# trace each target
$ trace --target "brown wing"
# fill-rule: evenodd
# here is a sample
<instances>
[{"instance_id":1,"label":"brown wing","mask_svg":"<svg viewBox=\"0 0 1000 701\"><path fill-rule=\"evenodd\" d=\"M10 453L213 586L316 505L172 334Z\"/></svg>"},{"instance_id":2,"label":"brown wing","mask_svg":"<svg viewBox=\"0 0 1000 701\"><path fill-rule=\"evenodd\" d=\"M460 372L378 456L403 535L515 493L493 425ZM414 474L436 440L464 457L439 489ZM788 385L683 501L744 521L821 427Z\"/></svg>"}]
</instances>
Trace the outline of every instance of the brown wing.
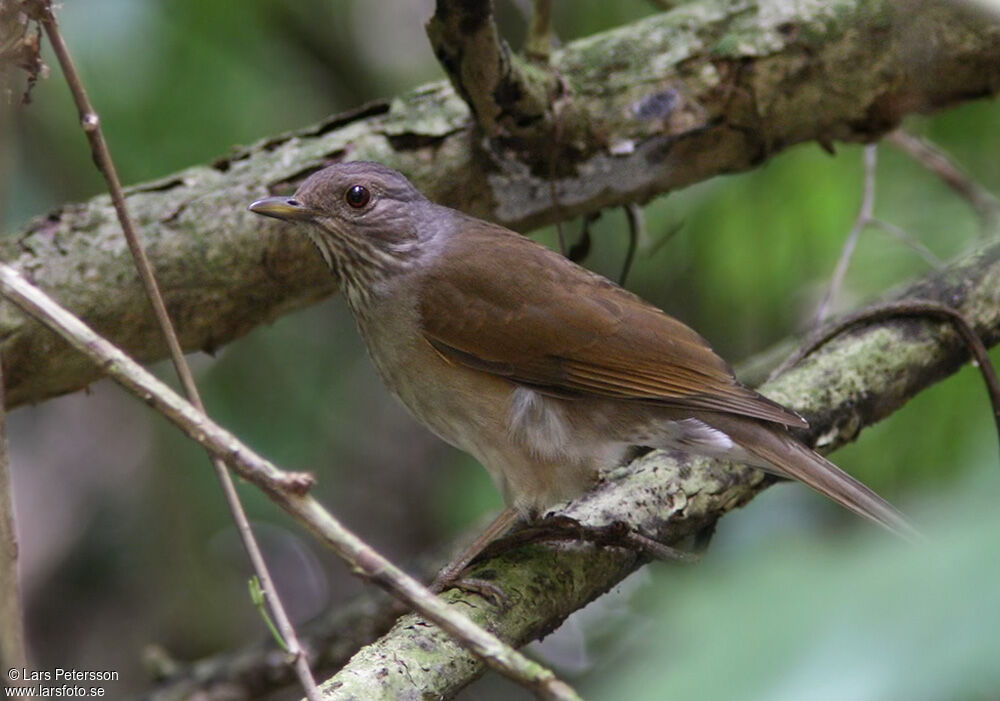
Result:
<instances>
[{"instance_id":1,"label":"brown wing","mask_svg":"<svg viewBox=\"0 0 1000 701\"><path fill-rule=\"evenodd\" d=\"M462 235L449 241L445 253L427 269L418 300L425 338L448 360L492 373L558 396L593 396L640 401L738 414L793 426L807 425L799 416L738 383L727 364L713 352L707 342L690 328L602 277L588 271L548 249L506 229L469 219Z\"/></svg>"}]
</instances>

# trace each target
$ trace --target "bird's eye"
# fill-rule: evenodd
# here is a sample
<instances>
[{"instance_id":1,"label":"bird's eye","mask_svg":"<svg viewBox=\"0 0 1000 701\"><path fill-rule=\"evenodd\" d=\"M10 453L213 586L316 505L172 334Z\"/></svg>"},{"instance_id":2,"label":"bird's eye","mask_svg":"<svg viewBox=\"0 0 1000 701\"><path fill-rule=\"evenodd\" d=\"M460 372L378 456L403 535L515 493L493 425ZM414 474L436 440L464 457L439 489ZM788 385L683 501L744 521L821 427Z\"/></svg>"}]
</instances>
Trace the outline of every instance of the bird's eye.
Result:
<instances>
[{"instance_id":1,"label":"bird's eye","mask_svg":"<svg viewBox=\"0 0 1000 701\"><path fill-rule=\"evenodd\" d=\"M353 208L362 208L370 201L371 197L369 190L361 185L354 185L346 191L345 198L346 203Z\"/></svg>"}]
</instances>

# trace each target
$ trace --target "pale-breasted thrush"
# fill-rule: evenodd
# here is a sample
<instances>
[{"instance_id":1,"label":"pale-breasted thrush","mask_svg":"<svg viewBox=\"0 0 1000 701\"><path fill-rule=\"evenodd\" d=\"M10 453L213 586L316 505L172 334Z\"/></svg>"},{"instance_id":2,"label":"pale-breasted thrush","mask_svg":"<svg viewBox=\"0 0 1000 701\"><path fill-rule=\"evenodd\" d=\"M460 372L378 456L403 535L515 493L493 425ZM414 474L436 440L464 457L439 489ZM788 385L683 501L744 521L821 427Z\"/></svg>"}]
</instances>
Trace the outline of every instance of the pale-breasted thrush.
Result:
<instances>
[{"instance_id":1,"label":"pale-breasted thrush","mask_svg":"<svg viewBox=\"0 0 1000 701\"><path fill-rule=\"evenodd\" d=\"M412 414L445 441L472 454L486 467L510 508L529 519L556 503L581 494L594 483L600 469L620 464L633 446L675 449L746 463L804 483L860 515L902 535L914 532L901 515L882 498L795 438L787 428L807 426L804 418L742 385L699 334L633 294L518 233L428 201L402 174L373 162L349 162L329 166L306 179L292 197L271 197L250 204L252 212L307 224L306 230L335 274L381 378ZM514 512L509 509L485 538L509 526Z\"/></svg>"}]
</instances>

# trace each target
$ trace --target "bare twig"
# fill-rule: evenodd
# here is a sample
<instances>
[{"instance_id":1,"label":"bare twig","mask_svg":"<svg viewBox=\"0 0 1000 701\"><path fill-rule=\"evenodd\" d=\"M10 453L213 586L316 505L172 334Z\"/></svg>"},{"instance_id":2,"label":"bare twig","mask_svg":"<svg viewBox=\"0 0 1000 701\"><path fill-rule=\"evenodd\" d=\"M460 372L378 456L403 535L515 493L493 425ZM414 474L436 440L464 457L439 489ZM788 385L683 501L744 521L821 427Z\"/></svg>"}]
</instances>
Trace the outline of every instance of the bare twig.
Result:
<instances>
[{"instance_id":1,"label":"bare twig","mask_svg":"<svg viewBox=\"0 0 1000 701\"><path fill-rule=\"evenodd\" d=\"M551 54L553 39L551 21L551 0L534 0L531 18L525 42L524 53L531 59L542 62L547 62Z\"/></svg>"},{"instance_id":2,"label":"bare twig","mask_svg":"<svg viewBox=\"0 0 1000 701\"><path fill-rule=\"evenodd\" d=\"M558 161L563 129L561 109L562 99L561 94L552 96L549 104L553 125L553 133L548 165L549 170L548 174L549 188L552 208L556 214L555 224L560 248L560 253L564 256L568 256L569 252L562 224L561 210L557 184Z\"/></svg>"},{"instance_id":3,"label":"bare twig","mask_svg":"<svg viewBox=\"0 0 1000 701\"><path fill-rule=\"evenodd\" d=\"M229 432L217 424L27 281L13 267L0 263L0 293L60 336L98 365L103 372L159 412L212 454L222 459L242 477L257 486L274 501L305 525L360 575L364 576L404 601L440 627L492 667L547 699L578 699L576 693L549 670L525 657L457 612L347 529L318 502L307 494L309 482L298 475L285 472L258 456Z\"/></svg>"},{"instance_id":4,"label":"bare twig","mask_svg":"<svg viewBox=\"0 0 1000 701\"><path fill-rule=\"evenodd\" d=\"M592 239L590 228L593 222L600 218L600 212L596 212L584 215L581 219L580 234L577 240L569 249L566 255L571 261L582 264L589 254L592 246Z\"/></svg>"},{"instance_id":5,"label":"bare twig","mask_svg":"<svg viewBox=\"0 0 1000 701\"><path fill-rule=\"evenodd\" d=\"M81 124L90 144L95 164L106 181L117 216L159 327L166 341L172 362L188 398L198 410L204 412L204 406L174 328L169 317L150 262L139 240L127 206L116 168L101 127L99 117L91 102L60 31L50 0L44 0L38 10L38 18L50 40L79 112ZM263 596L271 610L277 627L288 646L289 655L309 701L322 701L310 668L308 658L301 646L272 579L230 475L223 460L209 456L242 542L263 590Z\"/></svg>"},{"instance_id":6,"label":"bare twig","mask_svg":"<svg viewBox=\"0 0 1000 701\"><path fill-rule=\"evenodd\" d=\"M6 413L3 397L2 363L0 363L0 670L5 681L9 679L6 669L27 667L27 655L25 647L24 622L19 583L18 546L6 427Z\"/></svg>"},{"instance_id":7,"label":"bare twig","mask_svg":"<svg viewBox=\"0 0 1000 701\"><path fill-rule=\"evenodd\" d=\"M866 227L873 226L881 229L915 252L925 261L933 267L938 268L942 263L927 247L899 227L889 222L874 217L877 152L877 145L869 144L864 149L864 182L862 202L857 216L843 248L830 284L816 314L816 325L821 324L825 319L842 284L861 233ZM946 158L938 152L930 150L923 152L936 162ZM899 138L910 143L901 136L904 132L898 131L889 136ZM969 180L963 187L978 187ZM943 166L935 172L941 173L945 170ZM955 173L961 173L951 166ZM984 191L986 197L991 197Z\"/></svg>"},{"instance_id":8,"label":"bare twig","mask_svg":"<svg viewBox=\"0 0 1000 701\"><path fill-rule=\"evenodd\" d=\"M627 252L619 279L619 284L624 286L629 273L632 266L637 249L639 240L644 238L645 224L642 208L637 203L628 203L624 208L628 224L628 230L629 236Z\"/></svg>"},{"instance_id":9,"label":"bare twig","mask_svg":"<svg viewBox=\"0 0 1000 701\"><path fill-rule=\"evenodd\" d=\"M252 701L273 696L280 689L287 689L298 682L287 666L282 663L273 640L269 637L260 639L235 651L230 650L189 662L175 660L166 650L153 645L144 652L145 664L156 684L137 697L137 701L186 701L197 698L201 701ZM364 589L356 598L299 627L300 640L315 654L314 672L319 675L339 668L363 646L371 643L389 630L400 615L398 600L388 598L383 591L369 587ZM429 578L444 564L444 558L435 558L436 568L418 566L418 570Z\"/></svg>"},{"instance_id":10,"label":"bare twig","mask_svg":"<svg viewBox=\"0 0 1000 701\"><path fill-rule=\"evenodd\" d=\"M685 222L683 219L668 226L665 232L657 239L651 242L646 253L648 257L653 257L683 229Z\"/></svg>"},{"instance_id":11,"label":"bare twig","mask_svg":"<svg viewBox=\"0 0 1000 701\"><path fill-rule=\"evenodd\" d=\"M841 286L861 232L872 221L875 199L875 179L877 160L877 145L871 144L865 146L864 153L864 163L865 167L863 197L859 212L852 228L846 240L829 286L816 314L816 323L820 325L826 317L832 302L838 293Z\"/></svg>"},{"instance_id":12,"label":"bare twig","mask_svg":"<svg viewBox=\"0 0 1000 701\"><path fill-rule=\"evenodd\" d=\"M908 247L916 253L933 268L937 268L941 266L943 262L938 258L925 246L918 240L899 227L887 221L877 218L872 218L869 222L870 225L881 229L900 242Z\"/></svg>"},{"instance_id":13,"label":"bare twig","mask_svg":"<svg viewBox=\"0 0 1000 701\"><path fill-rule=\"evenodd\" d=\"M989 232L1000 220L1000 200L970 177L952 160L950 156L931 142L898 128L886 136L886 140L914 159L938 177L950 188L968 202L978 215L984 233Z\"/></svg>"}]
</instances>

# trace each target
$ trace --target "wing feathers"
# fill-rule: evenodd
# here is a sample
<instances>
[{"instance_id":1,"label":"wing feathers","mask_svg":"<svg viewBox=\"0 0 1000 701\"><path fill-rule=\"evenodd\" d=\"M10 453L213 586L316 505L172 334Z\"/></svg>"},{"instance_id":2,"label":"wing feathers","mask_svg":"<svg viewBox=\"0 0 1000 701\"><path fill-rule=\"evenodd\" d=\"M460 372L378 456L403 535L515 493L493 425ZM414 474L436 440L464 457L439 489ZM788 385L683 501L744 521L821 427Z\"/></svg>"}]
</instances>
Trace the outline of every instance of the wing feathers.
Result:
<instances>
[{"instance_id":1,"label":"wing feathers","mask_svg":"<svg viewBox=\"0 0 1000 701\"><path fill-rule=\"evenodd\" d=\"M595 396L727 412L793 426L806 426L804 419L740 384L703 338L685 325L609 281L578 266L550 250L506 229L475 221L447 242L448 251L427 267L420 288L419 307L425 337L440 354L453 361L561 396ZM459 315L444 313L453 309L463 310Z\"/></svg>"}]
</instances>

